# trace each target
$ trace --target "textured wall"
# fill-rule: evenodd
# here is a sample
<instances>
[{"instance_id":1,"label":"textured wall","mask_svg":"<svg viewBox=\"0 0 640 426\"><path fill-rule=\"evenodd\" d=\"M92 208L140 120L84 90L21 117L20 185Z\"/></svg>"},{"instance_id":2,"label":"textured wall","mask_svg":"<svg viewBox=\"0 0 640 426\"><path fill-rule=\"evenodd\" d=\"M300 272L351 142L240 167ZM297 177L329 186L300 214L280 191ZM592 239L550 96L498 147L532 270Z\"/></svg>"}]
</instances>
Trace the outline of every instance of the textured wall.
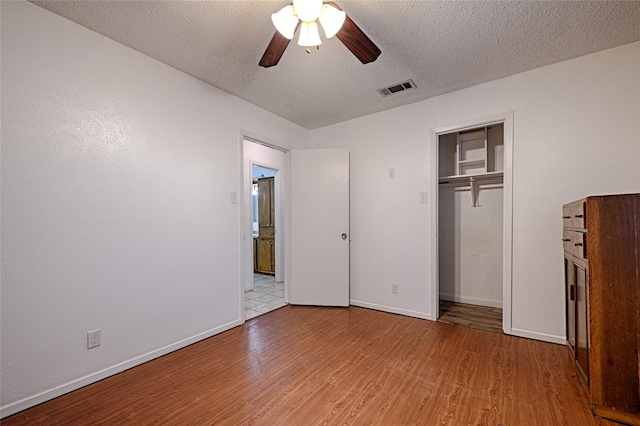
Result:
<instances>
[{"instance_id":1,"label":"textured wall","mask_svg":"<svg viewBox=\"0 0 640 426\"><path fill-rule=\"evenodd\" d=\"M562 204L592 194L639 192L640 177L640 43L634 43L433 98L407 106L311 131L312 147L348 147L351 152L351 214L352 234L351 297L353 302L394 312L412 313L428 318L431 314L430 245L430 206L419 203L419 192L431 188L430 153L431 129L512 111L514 115L513 146L513 241L512 333L560 343L564 338L564 299L560 216ZM399 295L391 295L390 282L400 283ZM395 167L396 179L388 179L388 169Z\"/></svg>"},{"instance_id":2,"label":"textured wall","mask_svg":"<svg viewBox=\"0 0 640 426\"><path fill-rule=\"evenodd\" d=\"M350 221L351 236L350 299L354 304L428 319L430 314L429 259L430 234L429 225L429 204L420 203L420 193L429 189L428 141L433 123L433 106L426 101L311 131L311 143L314 148L333 147L350 149ZM391 294L392 283L398 283L398 294ZM395 169L395 178L389 178L390 168Z\"/></svg>"},{"instance_id":3,"label":"textured wall","mask_svg":"<svg viewBox=\"0 0 640 426\"><path fill-rule=\"evenodd\" d=\"M2 2L2 342L2 412L3 416L240 323L242 289L240 279L240 204L230 204L230 192L239 192L241 129L293 147L308 140L309 131L26 2ZM86 331L102 329L102 346L86 350Z\"/></svg>"}]
</instances>

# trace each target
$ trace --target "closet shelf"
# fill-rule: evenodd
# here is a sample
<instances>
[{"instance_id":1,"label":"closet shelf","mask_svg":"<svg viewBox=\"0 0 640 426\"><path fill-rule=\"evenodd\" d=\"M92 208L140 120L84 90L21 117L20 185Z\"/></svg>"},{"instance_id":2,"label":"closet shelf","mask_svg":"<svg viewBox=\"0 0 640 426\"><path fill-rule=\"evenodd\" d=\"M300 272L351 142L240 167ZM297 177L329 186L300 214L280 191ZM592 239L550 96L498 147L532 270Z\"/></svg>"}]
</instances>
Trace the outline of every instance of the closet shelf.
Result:
<instances>
[{"instance_id":1,"label":"closet shelf","mask_svg":"<svg viewBox=\"0 0 640 426\"><path fill-rule=\"evenodd\" d=\"M477 207L480 187L484 185L499 185L503 183L504 146L503 127L490 130L495 126L485 126L475 129L446 134L439 137L438 153L439 157L439 173L446 176L439 176L439 184L440 188L449 187L469 187L471 191L472 206Z\"/></svg>"},{"instance_id":2,"label":"closet shelf","mask_svg":"<svg viewBox=\"0 0 640 426\"><path fill-rule=\"evenodd\" d=\"M502 171L498 172L491 172L471 174L439 177L439 184L452 183L468 183L472 181L492 181L504 178L503 177L503 172Z\"/></svg>"}]
</instances>

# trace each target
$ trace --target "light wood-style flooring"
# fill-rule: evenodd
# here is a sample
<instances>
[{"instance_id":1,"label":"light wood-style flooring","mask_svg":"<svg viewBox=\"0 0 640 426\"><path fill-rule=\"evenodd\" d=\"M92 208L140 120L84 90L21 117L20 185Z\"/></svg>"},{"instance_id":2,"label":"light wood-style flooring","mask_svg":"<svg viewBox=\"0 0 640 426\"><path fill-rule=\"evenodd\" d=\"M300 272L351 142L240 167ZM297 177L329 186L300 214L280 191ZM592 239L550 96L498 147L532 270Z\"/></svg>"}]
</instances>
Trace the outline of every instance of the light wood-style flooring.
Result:
<instances>
[{"instance_id":1,"label":"light wood-style flooring","mask_svg":"<svg viewBox=\"0 0 640 426\"><path fill-rule=\"evenodd\" d=\"M44 424L57 425L413 425L614 425L592 415L565 347L496 333L354 307L332 308L285 306L228 331L10 417L2 421L3 426Z\"/></svg>"}]
</instances>

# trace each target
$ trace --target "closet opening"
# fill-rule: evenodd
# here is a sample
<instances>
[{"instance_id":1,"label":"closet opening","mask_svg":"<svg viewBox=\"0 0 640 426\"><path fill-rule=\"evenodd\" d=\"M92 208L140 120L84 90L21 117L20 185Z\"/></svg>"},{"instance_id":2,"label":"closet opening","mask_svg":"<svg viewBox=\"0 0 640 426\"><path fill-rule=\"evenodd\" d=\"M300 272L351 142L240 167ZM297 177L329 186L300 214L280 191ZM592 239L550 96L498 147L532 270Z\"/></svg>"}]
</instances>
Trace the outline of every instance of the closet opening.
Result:
<instances>
[{"instance_id":1,"label":"closet opening","mask_svg":"<svg viewBox=\"0 0 640 426\"><path fill-rule=\"evenodd\" d=\"M489 124L452 130L437 135L438 165L438 205L437 209L438 253L438 300L439 314L438 321L479 328L502 333L504 328L503 317L504 262L505 196L504 187L505 153L505 126L503 121Z\"/></svg>"}]
</instances>

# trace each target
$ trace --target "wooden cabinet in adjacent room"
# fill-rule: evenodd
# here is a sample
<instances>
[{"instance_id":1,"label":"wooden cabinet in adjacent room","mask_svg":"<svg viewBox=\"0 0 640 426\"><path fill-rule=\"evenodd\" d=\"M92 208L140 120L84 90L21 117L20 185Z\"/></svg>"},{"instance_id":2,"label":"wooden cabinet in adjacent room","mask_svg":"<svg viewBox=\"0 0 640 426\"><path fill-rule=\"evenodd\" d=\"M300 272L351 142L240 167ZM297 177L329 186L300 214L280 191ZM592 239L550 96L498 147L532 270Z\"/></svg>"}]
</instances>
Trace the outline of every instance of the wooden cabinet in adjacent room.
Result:
<instances>
[{"instance_id":1,"label":"wooden cabinet in adjacent room","mask_svg":"<svg viewBox=\"0 0 640 426\"><path fill-rule=\"evenodd\" d=\"M640 426L640 194L589 197L563 206L563 239L565 272L567 343L583 383L588 392L594 414L628 424Z\"/></svg>"},{"instance_id":2,"label":"wooden cabinet in adjacent room","mask_svg":"<svg viewBox=\"0 0 640 426\"><path fill-rule=\"evenodd\" d=\"M274 185L274 177L269 177L267 178L261 178L257 180L258 190L258 220L259 228L269 228L273 229L275 225L275 208Z\"/></svg>"},{"instance_id":3,"label":"wooden cabinet in adjacent room","mask_svg":"<svg viewBox=\"0 0 640 426\"><path fill-rule=\"evenodd\" d=\"M275 274L275 244L273 239L258 238L256 246L256 267L255 272L270 274Z\"/></svg>"},{"instance_id":4,"label":"wooden cabinet in adjacent room","mask_svg":"<svg viewBox=\"0 0 640 426\"><path fill-rule=\"evenodd\" d=\"M258 190L258 237L255 246L254 256L255 272L270 274L275 274L275 210L274 177L262 178L257 180Z\"/></svg>"}]
</instances>

